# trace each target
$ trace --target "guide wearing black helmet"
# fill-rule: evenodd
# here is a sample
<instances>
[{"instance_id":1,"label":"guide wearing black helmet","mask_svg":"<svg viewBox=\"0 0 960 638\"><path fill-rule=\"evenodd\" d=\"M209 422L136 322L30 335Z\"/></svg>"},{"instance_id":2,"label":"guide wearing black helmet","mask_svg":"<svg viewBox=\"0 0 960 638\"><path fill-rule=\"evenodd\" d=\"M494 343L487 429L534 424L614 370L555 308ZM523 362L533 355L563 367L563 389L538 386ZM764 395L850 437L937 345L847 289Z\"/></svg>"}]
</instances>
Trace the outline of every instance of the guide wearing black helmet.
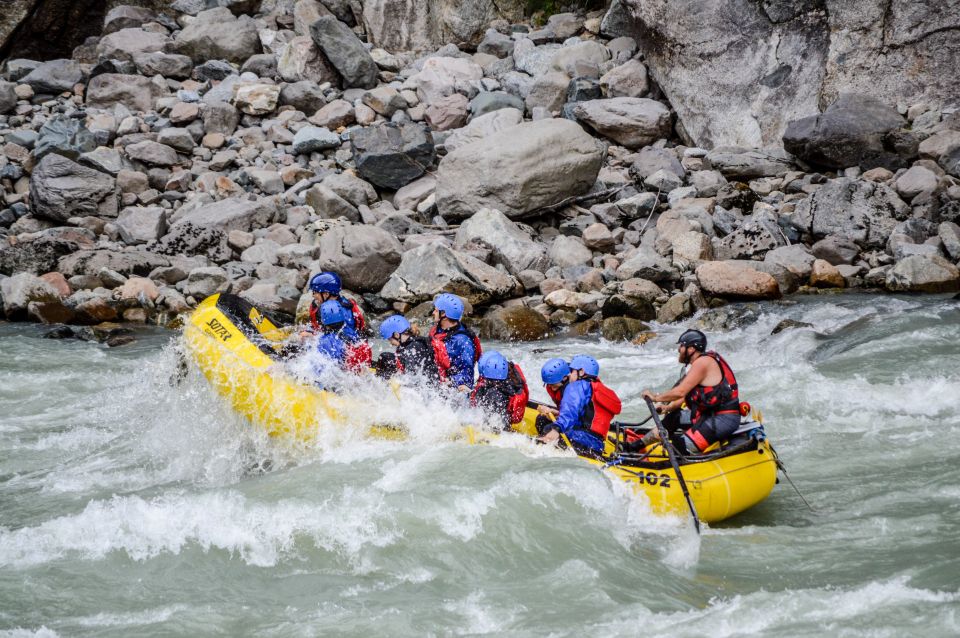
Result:
<instances>
[{"instance_id":1,"label":"guide wearing black helmet","mask_svg":"<svg viewBox=\"0 0 960 638\"><path fill-rule=\"evenodd\" d=\"M681 440L688 453L700 453L716 441L728 438L740 425L740 407L738 385L733 371L724 359L716 352L707 350L707 339L705 334L699 330L689 329L678 338L678 358L681 363L688 366L687 372L672 389L660 394L645 389L642 394L655 402L666 404L659 409L669 415L663 421L668 430L675 431L682 429L680 409L684 402L690 411L690 427L683 432ZM643 446L651 442L657 437L654 430L642 439Z\"/></svg>"}]
</instances>

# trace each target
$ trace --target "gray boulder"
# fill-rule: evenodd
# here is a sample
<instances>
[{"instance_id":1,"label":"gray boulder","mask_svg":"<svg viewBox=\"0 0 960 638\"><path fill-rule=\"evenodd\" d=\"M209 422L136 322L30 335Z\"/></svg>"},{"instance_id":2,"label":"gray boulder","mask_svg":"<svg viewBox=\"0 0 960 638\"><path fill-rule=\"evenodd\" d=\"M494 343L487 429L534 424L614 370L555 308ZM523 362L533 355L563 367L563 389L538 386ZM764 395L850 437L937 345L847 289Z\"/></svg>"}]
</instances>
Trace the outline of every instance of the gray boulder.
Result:
<instances>
[{"instance_id":1,"label":"gray boulder","mask_svg":"<svg viewBox=\"0 0 960 638\"><path fill-rule=\"evenodd\" d=\"M593 186L603 160L604 149L577 124L568 120L552 119L521 124L501 130L479 141L458 147L441 161L437 173L437 206L442 215L454 218L466 218L482 208L496 208L511 218L516 218L542 207L555 204L568 197L584 193Z\"/></svg>"},{"instance_id":2,"label":"gray boulder","mask_svg":"<svg viewBox=\"0 0 960 638\"><path fill-rule=\"evenodd\" d=\"M108 109L117 104L121 104L131 111L140 112L153 111L156 99L166 92L165 84L158 83L151 78L135 75L107 73L96 76L92 79L87 87L86 100L89 107Z\"/></svg>"},{"instance_id":3,"label":"gray boulder","mask_svg":"<svg viewBox=\"0 0 960 638\"><path fill-rule=\"evenodd\" d=\"M433 164L436 152L430 130L424 125L411 123L405 124L387 124L356 129L351 134L351 141L354 163L363 178L382 188L396 190L424 174Z\"/></svg>"},{"instance_id":4,"label":"gray boulder","mask_svg":"<svg viewBox=\"0 0 960 638\"><path fill-rule=\"evenodd\" d=\"M178 211L170 230L182 224L191 224L198 227L214 228L226 232L233 230L250 231L259 228L265 228L278 221L282 221L282 213L273 199L267 198L255 200L232 198L200 206L190 211Z\"/></svg>"},{"instance_id":5,"label":"gray boulder","mask_svg":"<svg viewBox=\"0 0 960 638\"><path fill-rule=\"evenodd\" d=\"M176 165L179 161L176 150L164 144L147 140L130 145L125 148L127 156L134 160L153 166L162 166L166 167Z\"/></svg>"},{"instance_id":6,"label":"gray boulder","mask_svg":"<svg viewBox=\"0 0 960 638\"><path fill-rule=\"evenodd\" d=\"M470 110L473 118L475 119L498 110L510 108L522 111L524 107L524 102L518 97L502 91L480 91L470 102Z\"/></svg>"},{"instance_id":7,"label":"gray boulder","mask_svg":"<svg viewBox=\"0 0 960 638\"><path fill-rule=\"evenodd\" d=\"M881 166L890 169L896 169L904 164L887 136L905 125L905 121L893 108L870 96L851 94L843 94L820 115L814 115L790 122L783 136L784 148L809 164L837 169L855 166L867 169Z\"/></svg>"},{"instance_id":8,"label":"gray boulder","mask_svg":"<svg viewBox=\"0 0 960 638\"><path fill-rule=\"evenodd\" d=\"M73 160L78 160L82 154L92 151L97 147L95 135L88 130L81 119L63 116L55 116L47 121L41 128L33 153L35 159L40 159L50 153L56 153Z\"/></svg>"},{"instance_id":9,"label":"gray boulder","mask_svg":"<svg viewBox=\"0 0 960 638\"><path fill-rule=\"evenodd\" d=\"M749 179L770 176L781 176L794 169L790 156L781 149L774 148L758 149L750 149L729 146L715 148L707 154L706 159L714 169L719 170L726 178Z\"/></svg>"},{"instance_id":10,"label":"gray boulder","mask_svg":"<svg viewBox=\"0 0 960 638\"><path fill-rule=\"evenodd\" d=\"M193 62L189 56L159 52L152 52L137 55L134 59L138 72L143 75L147 76L162 75L163 77L183 80L189 78L193 69Z\"/></svg>"},{"instance_id":11,"label":"gray boulder","mask_svg":"<svg viewBox=\"0 0 960 638\"><path fill-rule=\"evenodd\" d=\"M511 296L515 289L521 289L520 284L511 276L472 257L455 251L442 243L430 242L404 253L400 265L380 292L380 296L389 300L417 303L431 299L437 294L445 291L459 295L472 305L482 305Z\"/></svg>"},{"instance_id":12,"label":"gray boulder","mask_svg":"<svg viewBox=\"0 0 960 638\"><path fill-rule=\"evenodd\" d=\"M670 259L659 254L651 247L642 244L620 264L616 271L616 275L619 280L624 281L637 278L659 283L666 283L675 281L679 279L679 273Z\"/></svg>"},{"instance_id":13,"label":"gray boulder","mask_svg":"<svg viewBox=\"0 0 960 638\"><path fill-rule=\"evenodd\" d=\"M381 228L362 225L338 224L326 231L319 239L320 257L317 263L319 269L333 271L339 273L345 287L352 291L361 292L378 292L401 263L402 248L400 242L388 232Z\"/></svg>"},{"instance_id":14,"label":"gray boulder","mask_svg":"<svg viewBox=\"0 0 960 638\"><path fill-rule=\"evenodd\" d=\"M174 43L179 52L190 57L197 64L212 60L225 60L232 62L241 63L251 56L260 52L261 48L256 22L247 16L235 17L229 10L221 8L201 12L186 27L181 30Z\"/></svg>"},{"instance_id":15,"label":"gray boulder","mask_svg":"<svg viewBox=\"0 0 960 638\"><path fill-rule=\"evenodd\" d=\"M83 80L83 73L79 64L73 60L57 59L42 63L21 79L20 83L30 85L37 94L54 94L73 90L74 86Z\"/></svg>"},{"instance_id":16,"label":"gray boulder","mask_svg":"<svg viewBox=\"0 0 960 638\"><path fill-rule=\"evenodd\" d=\"M148 8L128 5L119 5L109 10L104 18L103 33L105 35L124 29L131 28L137 28L148 22L154 21L157 17L155 12Z\"/></svg>"},{"instance_id":17,"label":"gray boulder","mask_svg":"<svg viewBox=\"0 0 960 638\"><path fill-rule=\"evenodd\" d=\"M829 235L818 241L811 247L811 251L816 258L824 260L833 265L847 265L852 264L860 252L860 247L848 238L837 235Z\"/></svg>"},{"instance_id":18,"label":"gray boulder","mask_svg":"<svg viewBox=\"0 0 960 638\"><path fill-rule=\"evenodd\" d=\"M146 243L156 241L166 233L167 226L168 210L159 207L129 207L121 210L116 221L122 239L127 245Z\"/></svg>"},{"instance_id":19,"label":"gray boulder","mask_svg":"<svg viewBox=\"0 0 960 638\"><path fill-rule=\"evenodd\" d=\"M98 275L104 268L126 276L133 274L145 277L155 269L170 266L170 261L165 257L140 248L132 248L127 250L94 249L78 251L64 257L58 263L57 270L67 278L82 275Z\"/></svg>"},{"instance_id":20,"label":"gray boulder","mask_svg":"<svg viewBox=\"0 0 960 638\"><path fill-rule=\"evenodd\" d=\"M501 130L520 124L523 120L523 106L521 101L518 106L514 107L501 108L479 116L475 115L465 127L451 132L444 142L444 146L448 153L473 142L479 141Z\"/></svg>"},{"instance_id":21,"label":"gray boulder","mask_svg":"<svg viewBox=\"0 0 960 638\"><path fill-rule=\"evenodd\" d=\"M281 89L280 98L280 105L286 105L293 106L295 109L311 115L327 104L322 91L318 88L317 84L308 80L305 80L288 84Z\"/></svg>"},{"instance_id":22,"label":"gray boulder","mask_svg":"<svg viewBox=\"0 0 960 638\"><path fill-rule=\"evenodd\" d=\"M607 137L628 148L638 148L648 145L661 138L669 137L671 130L671 118L669 110L659 102L644 98L616 97L611 99L590 100L576 103L572 110L573 115L603 136Z\"/></svg>"},{"instance_id":23,"label":"gray boulder","mask_svg":"<svg viewBox=\"0 0 960 638\"><path fill-rule=\"evenodd\" d=\"M321 152L325 150L338 147L341 143L340 136L324 127L307 126L300 129L295 135L293 141L294 154L309 154L315 152Z\"/></svg>"},{"instance_id":24,"label":"gray boulder","mask_svg":"<svg viewBox=\"0 0 960 638\"><path fill-rule=\"evenodd\" d=\"M801 244L794 244L789 246L782 246L769 251L765 254L764 259L765 262L779 265L784 267L802 281L806 281L809 277L816 257L810 253L806 247Z\"/></svg>"},{"instance_id":25,"label":"gray boulder","mask_svg":"<svg viewBox=\"0 0 960 638\"><path fill-rule=\"evenodd\" d=\"M373 88L377 85L378 68L372 58L358 38L350 28L332 16L322 16L310 26L310 34L313 40L341 75L345 88Z\"/></svg>"},{"instance_id":26,"label":"gray boulder","mask_svg":"<svg viewBox=\"0 0 960 638\"><path fill-rule=\"evenodd\" d=\"M97 53L101 60L117 60L131 62L139 55L163 51L168 42L168 38L163 34L138 28L127 28L116 31L101 38L96 47Z\"/></svg>"},{"instance_id":27,"label":"gray boulder","mask_svg":"<svg viewBox=\"0 0 960 638\"><path fill-rule=\"evenodd\" d=\"M840 178L829 181L809 197L798 204L796 210L796 218L801 228L817 239L830 235L838 235L848 238L864 249L883 249L898 220L905 220L909 215L910 209L893 190L883 184L847 178Z\"/></svg>"},{"instance_id":28,"label":"gray boulder","mask_svg":"<svg viewBox=\"0 0 960 638\"><path fill-rule=\"evenodd\" d=\"M119 194L113 177L89 168L84 167L58 154L50 154L45 156L34 170L30 183L30 199L32 211L37 216L65 223L70 217L90 215L112 217L117 215Z\"/></svg>"},{"instance_id":29,"label":"gray boulder","mask_svg":"<svg viewBox=\"0 0 960 638\"><path fill-rule=\"evenodd\" d=\"M494 339L504 341L533 341L549 338L551 334L550 326L543 315L529 307L522 305L511 305L490 311L485 315L479 325L480 336L485 339Z\"/></svg>"},{"instance_id":30,"label":"gray boulder","mask_svg":"<svg viewBox=\"0 0 960 638\"><path fill-rule=\"evenodd\" d=\"M501 212L494 209L482 209L463 222L457 231L454 242L454 248L458 250L467 250L478 246L490 251L494 263L503 265L511 274L516 275L525 270L543 271L550 265L546 253L546 247L532 240L530 236Z\"/></svg>"},{"instance_id":31,"label":"gray boulder","mask_svg":"<svg viewBox=\"0 0 960 638\"><path fill-rule=\"evenodd\" d=\"M0 116L14 110L17 104L18 99L15 90L15 83L0 80Z\"/></svg>"},{"instance_id":32,"label":"gray boulder","mask_svg":"<svg viewBox=\"0 0 960 638\"><path fill-rule=\"evenodd\" d=\"M954 292L960 289L960 270L952 263L938 255L912 255L906 257L895 264L888 272L886 276L886 288L892 291L901 292L920 292L933 293Z\"/></svg>"}]
</instances>

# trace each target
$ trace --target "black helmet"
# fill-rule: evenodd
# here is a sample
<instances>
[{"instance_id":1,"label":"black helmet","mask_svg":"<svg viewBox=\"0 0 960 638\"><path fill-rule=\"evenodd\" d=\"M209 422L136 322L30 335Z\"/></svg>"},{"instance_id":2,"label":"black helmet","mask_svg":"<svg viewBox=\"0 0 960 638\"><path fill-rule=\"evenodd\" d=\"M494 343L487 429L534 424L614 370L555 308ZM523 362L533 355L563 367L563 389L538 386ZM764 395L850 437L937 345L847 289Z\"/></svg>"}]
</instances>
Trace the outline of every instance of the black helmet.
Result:
<instances>
[{"instance_id":1,"label":"black helmet","mask_svg":"<svg viewBox=\"0 0 960 638\"><path fill-rule=\"evenodd\" d=\"M705 334L698 330L692 329L688 329L680 336L677 343L687 347L693 347L701 353L705 351L707 346L707 339Z\"/></svg>"}]
</instances>

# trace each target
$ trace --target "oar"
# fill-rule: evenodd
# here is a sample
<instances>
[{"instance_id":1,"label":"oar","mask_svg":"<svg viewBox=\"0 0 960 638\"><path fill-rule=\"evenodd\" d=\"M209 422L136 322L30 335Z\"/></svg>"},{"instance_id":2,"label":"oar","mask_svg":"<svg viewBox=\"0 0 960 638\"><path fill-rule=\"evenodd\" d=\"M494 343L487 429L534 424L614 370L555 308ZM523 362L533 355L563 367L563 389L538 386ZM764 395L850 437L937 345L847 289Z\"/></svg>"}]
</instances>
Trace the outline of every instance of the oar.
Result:
<instances>
[{"instance_id":1,"label":"oar","mask_svg":"<svg viewBox=\"0 0 960 638\"><path fill-rule=\"evenodd\" d=\"M688 504L693 520L696 531L700 535L700 522L695 507L689 494L687 486L681 472L680 467L676 458L675 451L669 437L668 433L657 414L653 401L648 397L644 397L660 436L662 445L666 451L668 458L680 484L682 492Z\"/></svg>"}]
</instances>

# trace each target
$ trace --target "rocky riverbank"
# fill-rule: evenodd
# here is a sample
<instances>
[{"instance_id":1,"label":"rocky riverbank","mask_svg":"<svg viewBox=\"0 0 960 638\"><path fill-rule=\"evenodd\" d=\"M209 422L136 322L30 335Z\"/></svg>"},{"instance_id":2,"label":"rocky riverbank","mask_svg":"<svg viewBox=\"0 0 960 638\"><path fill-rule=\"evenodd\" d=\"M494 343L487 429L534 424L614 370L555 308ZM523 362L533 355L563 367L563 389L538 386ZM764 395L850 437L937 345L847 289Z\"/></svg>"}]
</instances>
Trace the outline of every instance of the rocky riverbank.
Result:
<instances>
[{"instance_id":1,"label":"rocky riverbank","mask_svg":"<svg viewBox=\"0 0 960 638\"><path fill-rule=\"evenodd\" d=\"M178 0L162 10L120 5L106 14L101 36L89 39L66 60L6 59L0 84L0 306L7 319L88 325L116 321L166 324L213 292L233 291L274 314L302 317L310 297L303 291L310 273L332 268L372 317L395 311L414 314L441 289L467 298L486 336L534 340L560 330L623 339L643 338L647 321L673 322L733 299L772 299L801 290L867 287L899 292L944 292L960 290L960 116L949 101L887 104L862 91L838 95L822 112L761 126L763 149L694 143L707 129L695 101L650 51L651 44L620 3L596 12L554 14L538 25L475 13L472 1L457 8L464 21L424 22L419 16L393 15L390 2L352 3L313 0L251 2ZM458 41L425 52L439 37Z\"/></svg>"}]
</instances>

